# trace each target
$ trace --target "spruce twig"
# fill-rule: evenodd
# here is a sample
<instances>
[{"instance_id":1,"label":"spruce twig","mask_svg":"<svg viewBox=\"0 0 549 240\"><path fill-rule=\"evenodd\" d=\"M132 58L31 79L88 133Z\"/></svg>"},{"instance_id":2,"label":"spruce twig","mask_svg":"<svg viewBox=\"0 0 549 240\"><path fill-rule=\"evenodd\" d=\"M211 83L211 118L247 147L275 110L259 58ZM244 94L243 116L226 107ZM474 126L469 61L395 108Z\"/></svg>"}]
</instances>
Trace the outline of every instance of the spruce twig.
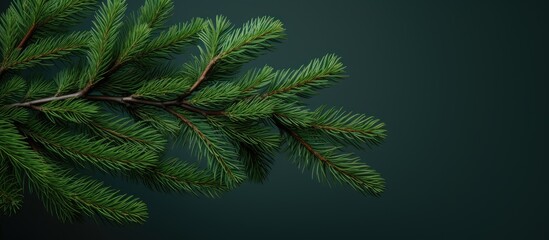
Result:
<instances>
[{"instance_id":1,"label":"spruce twig","mask_svg":"<svg viewBox=\"0 0 549 240\"><path fill-rule=\"evenodd\" d=\"M384 181L378 173L351 153L344 153L345 146L363 147L380 144L386 136L385 125L375 118L325 106L311 111L303 101L344 78L344 66L338 57L332 54L316 59L296 69L276 70L268 66L239 73L243 65L272 49L274 44L285 38L282 22L270 17L257 17L236 28L225 17L219 16L214 19L195 18L185 23L164 27L173 10L173 2L169 0L148 0L131 18L125 18L126 4L124 0L104 0L98 9L95 0L13 0L9 8L0 17L0 181L0 213L13 214L20 208L24 190L37 194L48 211L63 221L73 221L84 216L103 219L118 224L143 223L148 217L147 206L137 198L123 194L79 173L82 168L96 170L141 183L157 191L185 193L215 197L236 187L244 181L265 182L277 151L285 145L289 158L301 168L308 168L320 182L345 184L365 195L378 196L384 191ZM175 139L177 146L185 146L197 159L206 161L206 167L164 156L169 138ZM169 62L189 45L196 45L199 52L181 67L177 69ZM71 28L95 10L95 18L90 31L69 33ZM56 74L51 81L43 69L35 70L39 66ZM54 64L70 58L66 64Z\"/></svg>"}]
</instances>

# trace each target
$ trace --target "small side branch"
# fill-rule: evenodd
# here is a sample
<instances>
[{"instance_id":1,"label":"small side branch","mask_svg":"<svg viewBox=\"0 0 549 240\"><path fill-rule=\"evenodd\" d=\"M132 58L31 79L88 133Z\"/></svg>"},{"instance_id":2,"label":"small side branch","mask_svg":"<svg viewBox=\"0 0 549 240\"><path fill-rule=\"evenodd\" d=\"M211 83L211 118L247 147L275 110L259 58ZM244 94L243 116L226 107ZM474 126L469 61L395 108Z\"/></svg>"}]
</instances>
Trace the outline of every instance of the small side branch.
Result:
<instances>
[{"instance_id":1,"label":"small side branch","mask_svg":"<svg viewBox=\"0 0 549 240\"><path fill-rule=\"evenodd\" d=\"M82 97L84 95L84 91L80 91L75 93L59 96L50 97L31 101L19 103L15 103L8 106L13 107L32 107L32 106L41 104L53 101L63 100L66 99Z\"/></svg>"},{"instance_id":2,"label":"small side branch","mask_svg":"<svg viewBox=\"0 0 549 240\"><path fill-rule=\"evenodd\" d=\"M275 123L278 128L288 133L289 134L312 154L318 159L328 164L329 165L333 165L326 158L317 151L304 139L297 133L284 125L279 121L274 118L275 119Z\"/></svg>"},{"instance_id":3,"label":"small side branch","mask_svg":"<svg viewBox=\"0 0 549 240\"><path fill-rule=\"evenodd\" d=\"M0 79L1 79L6 70L7 69L2 66L0 66Z\"/></svg>"},{"instance_id":4,"label":"small side branch","mask_svg":"<svg viewBox=\"0 0 549 240\"><path fill-rule=\"evenodd\" d=\"M207 76L213 68L215 64L219 61L220 57L219 55L217 56L215 56L208 64L200 76L197 80L191 87L188 92L179 97L180 100L188 96L199 87L201 83L205 80L206 80Z\"/></svg>"},{"instance_id":5,"label":"small side branch","mask_svg":"<svg viewBox=\"0 0 549 240\"><path fill-rule=\"evenodd\" d=\"M356 176L346 171L332 162L319 152L315 150L313 146L302 137L298 133L282 124L282 123L274 118L275 124L279 129L287 133L306 149L310 153L316 158L318 159L329 167L342 174L348 177L354 181L358 183L364 182Z\"/></svg>"},{"instance_id":6,"label":"small side branch","mask_svg":"<svg viewBox=\"0 0 549 240\"><path fill-rule=\"evenodd\" d=\"M27 42L31 39L32 36L35 32L38 26L36 23L33 23L23 38L19 43L16 48L21 50L22 49L26 46ZM1 78L7 69L8 71L8 68L3 66L1 67L0 68L0 76Z\"/></svg>"},{"instance_id":7,"label":"small side branch","mask_svg":"<svg viewBox=\"0 0 549 240\"><path fill-rule=\"evenodd\" d=\"M37 24L35 23L33 23L23 38L18 45L17 48L20 49L24 48L27 42L29 41L36 30L37 28Z\"/></svg>"},{"instance_id":8,"label":"small side branch","mask_svg":"<svg viewBox=\"0 0 549 240\"><path fill-rule=\"evenodd\" d=\"M220 116L226 114L222 111L212 111L199 108L195 106L191 105L184 101L172 100L174 101L154 101L134 98L130 96L131 97L124 97L102 96L87 96L84 98L91 100L105 101L116 102L122 104L124 104L128 106L132 104L139 104L153 106L165 109L168 109L168 107L173 106L180 107L193 112L198 113L205 116Z\"/></svg>"}]
</instances>

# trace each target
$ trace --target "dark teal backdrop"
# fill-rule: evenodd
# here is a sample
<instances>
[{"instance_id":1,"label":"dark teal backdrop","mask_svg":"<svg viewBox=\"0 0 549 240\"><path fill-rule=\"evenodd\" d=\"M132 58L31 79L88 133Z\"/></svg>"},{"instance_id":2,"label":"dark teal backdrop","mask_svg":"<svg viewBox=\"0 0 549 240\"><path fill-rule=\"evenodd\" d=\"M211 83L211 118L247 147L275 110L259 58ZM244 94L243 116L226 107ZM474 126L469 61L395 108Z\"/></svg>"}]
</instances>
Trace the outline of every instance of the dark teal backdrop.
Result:
<instances>
[{"instance_id":1,"label":"dark teal backdrop","mask_svg":"<svg viewBox=\"0 0 549 240\"><path fill-rule=\"evenodd\" d=\"M359 154L363 159L382 173L387 180L387 192L380 198L370 198L341 187L329 187L316 183L307 173L303 174L280 154L268 182L262 185L247 184L219 199L211 199L155 193L136 185L118 182L113 183L128 193L140 195L150 206L150 220L143 226L118 227L92 224L60 224L47 215L34 198L27 199L23 211L13 218L1 220L3 238L11 239L161 239L404 239L545 239L549 237L548 156L547 151L549 114L548 7L536 1L297 1L233 1L211 0L207 1L177 1L174 22L196 16L207 17L224 14L237 25L254 16L270 15L283 20L289 37L273 52L260 58L249 66L268 64L277 67L294 67L327 53L336 53L342 57L350 77L333 88L325 90L308 102L314 106L325 103L376 116L387 123L389 137L382 146ZM131 1L130 6L134 9L143 1ZM2 9L8 4L2 0Z\"/></svg>"}]
</instances>

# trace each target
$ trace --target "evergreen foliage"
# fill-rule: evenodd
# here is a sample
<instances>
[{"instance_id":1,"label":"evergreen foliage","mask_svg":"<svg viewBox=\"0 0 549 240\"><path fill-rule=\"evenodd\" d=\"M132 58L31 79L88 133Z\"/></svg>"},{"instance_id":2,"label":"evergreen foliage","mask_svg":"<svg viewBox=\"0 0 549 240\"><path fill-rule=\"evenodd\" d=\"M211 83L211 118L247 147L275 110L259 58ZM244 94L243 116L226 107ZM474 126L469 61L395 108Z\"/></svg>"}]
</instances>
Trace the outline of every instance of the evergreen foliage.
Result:
<instances>
[{"instance_id":1,"label":"evergreen foliage","mask_svg":"<svg viewBox=\"0 0 549 240\"><path fill-rule=\"evenodd\" d=\"M237 27L221 16L211 19L196 18L173 26L164 25L173 12L173 2L169 0L147 0L139 10L127 17L125 0L106 0L100 4L93 0L14 0L0 18L0 213L7 215L15 214L22 206L24 192L36 194L49 212L63 221L73 221L85 216L121 224L145 222L148 215L146 205L138 198L124 194L80 173L83 168L96 170L141 183L157 191L187 193L214 197L237 186L245 181L264 182L267 178L276 153L284 144L291 160L300 168L310 170L313 177L322 182L345 184L366 195L380 196L384 189L384 181L378 173L351 153L345 153L346 146L362 147L380 144L386 136L385 126L378 119L326 106L311 111L302 100L344 78L344 66L336 55L328 54L296 69L276 70L269 66L240 72L243 65L272 49L285 35L282 23L270 17L255 18ZM175 147L185 146L194 156L206 162L206 166L166 156L167 142L173 142ZM178 68L169 61L185 50L190 44L199 47L189 62ZM71 28L95 12L91 30L71 32Z\"/></svg>"}]
</instances>

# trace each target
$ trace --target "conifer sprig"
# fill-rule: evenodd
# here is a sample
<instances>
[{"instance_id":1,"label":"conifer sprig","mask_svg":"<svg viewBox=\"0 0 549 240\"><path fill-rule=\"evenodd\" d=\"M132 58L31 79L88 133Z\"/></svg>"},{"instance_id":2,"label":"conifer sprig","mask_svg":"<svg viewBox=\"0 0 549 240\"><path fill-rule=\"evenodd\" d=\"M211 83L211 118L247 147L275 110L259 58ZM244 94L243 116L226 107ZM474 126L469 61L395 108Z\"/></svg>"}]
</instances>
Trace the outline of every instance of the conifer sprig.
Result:
<instances>
[{"instance_id":1,"label":"conifer sprig","mask_svg":"<svg viewBox=\"0 0 549 240\"><path fill-rule=\"evenodd\" d=\"M0 213L10 215L21 209L24 191L35 193L43 202L46 209L62 221L73 221L85 216L120 224L143 223L148 217L147 206L138 199L106 186L102 182L79 174L80 169L89 168L141 183L157 191L186 193L216 197L246 181L265 182L279 149L285 144L290 159L303 169L310 169L313 176L322 182L344 184L366 195L378 196L384 191L384 181L378 173L351 153L344 153L345 146L363 147L380 144L386 136L385 125L375 118L325 106L311 111L302 100L344 78L344 66L336 55L328 54L296 69L276 70L268 66L239 73L244 65L270 50L286 36L283 23L271 17L257 17L237 27L221 16L211 19L196 18L170 26L164 26L173 12L173 2L169 0L147 0L137 12L126 18L126 4L124 0L104 0L97 9L94 0L15 0L0 18ZM186 147L197 159L205 161L206 166L166 156L169 139L178 147ZM189 45L197 45L198 51L181 68L169 63ZM95 10L91 30L78 32L69 29Z\"/></svg>"}]
</instances>

